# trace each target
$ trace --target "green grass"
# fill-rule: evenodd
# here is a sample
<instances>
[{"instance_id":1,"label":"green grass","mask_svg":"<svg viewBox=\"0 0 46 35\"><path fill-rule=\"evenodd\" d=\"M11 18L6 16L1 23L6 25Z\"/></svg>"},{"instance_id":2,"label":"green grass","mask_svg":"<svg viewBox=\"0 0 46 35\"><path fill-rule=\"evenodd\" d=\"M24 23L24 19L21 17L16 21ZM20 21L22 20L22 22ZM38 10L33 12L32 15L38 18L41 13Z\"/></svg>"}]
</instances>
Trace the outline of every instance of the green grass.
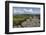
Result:
<instances>
[{"instance_id":1,"label":"green grass","mask_svg":"<svg viewBox=\"0 0 46 35\"><path fill-rule=\"evenodd\" d=\"M25 20L29 18L29 16L24 16L18 15L20 16L13 16L13 26L17 25L15 26L20 25L21 25L22 22L27 21Z\"/></svg>"}]
</instances>

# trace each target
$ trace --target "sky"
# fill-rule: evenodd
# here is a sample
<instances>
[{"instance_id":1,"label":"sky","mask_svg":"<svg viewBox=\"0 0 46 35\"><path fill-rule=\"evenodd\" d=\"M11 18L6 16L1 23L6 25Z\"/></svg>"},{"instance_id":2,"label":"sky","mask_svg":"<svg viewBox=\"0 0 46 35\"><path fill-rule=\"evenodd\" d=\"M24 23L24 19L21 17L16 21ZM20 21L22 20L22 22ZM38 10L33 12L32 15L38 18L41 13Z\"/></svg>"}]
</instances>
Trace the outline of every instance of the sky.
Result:
<instances>
[{"instance_id":1,"label":"sky","mask_svg":"<svg viewBox=\"0 0 46 35\"><path fill-rule=\"evenodd\" d=\"M18 14L40 14L40 8L28 7L13 7L13 15Z\"/></svg>"}]
</instances>

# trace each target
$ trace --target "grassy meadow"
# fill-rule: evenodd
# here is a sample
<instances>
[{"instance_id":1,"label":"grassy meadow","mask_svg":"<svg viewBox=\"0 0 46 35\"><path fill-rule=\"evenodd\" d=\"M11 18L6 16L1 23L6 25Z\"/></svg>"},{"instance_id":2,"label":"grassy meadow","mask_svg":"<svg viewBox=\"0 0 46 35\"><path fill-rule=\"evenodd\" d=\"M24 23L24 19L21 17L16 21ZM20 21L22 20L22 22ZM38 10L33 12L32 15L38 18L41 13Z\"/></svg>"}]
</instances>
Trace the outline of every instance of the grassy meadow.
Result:
<instances>
[{"instance_id":1,"label":"grassy meadow","mask_svg":"<svg viewBox=\"0 0 46 35\"><path fill-rule=\"evenodd\" d=\"M32 16L28 15L15 15L17 16L13 16L13 26L17 25L15 26L21 25L22 22L26 21L26 19L27 19ZM30 19L31 19L32 18L30 18Z\"/></svg>"}]
</instances>

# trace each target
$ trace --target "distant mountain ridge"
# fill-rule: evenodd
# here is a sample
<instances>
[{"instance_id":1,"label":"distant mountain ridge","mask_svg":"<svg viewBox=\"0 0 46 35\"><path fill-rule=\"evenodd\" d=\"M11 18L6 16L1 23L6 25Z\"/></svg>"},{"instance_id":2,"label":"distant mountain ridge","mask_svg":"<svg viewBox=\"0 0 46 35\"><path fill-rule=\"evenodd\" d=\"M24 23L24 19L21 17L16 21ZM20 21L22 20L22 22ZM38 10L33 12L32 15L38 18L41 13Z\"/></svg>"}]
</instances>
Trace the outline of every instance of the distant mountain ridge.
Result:
<instances>
[{"instance_id":1,"label":"distant mountain ridge","mask_svg":"<svg viewBox=\"0 0 46 35\"><path fill-rule=\"evenodd\" d=\"M18 15L23 16L32 16L30 15L35 16L39 16L41 14L17 14L12 16L17 16L15 15L20 16Z\"/></svg>"}]
</instances>

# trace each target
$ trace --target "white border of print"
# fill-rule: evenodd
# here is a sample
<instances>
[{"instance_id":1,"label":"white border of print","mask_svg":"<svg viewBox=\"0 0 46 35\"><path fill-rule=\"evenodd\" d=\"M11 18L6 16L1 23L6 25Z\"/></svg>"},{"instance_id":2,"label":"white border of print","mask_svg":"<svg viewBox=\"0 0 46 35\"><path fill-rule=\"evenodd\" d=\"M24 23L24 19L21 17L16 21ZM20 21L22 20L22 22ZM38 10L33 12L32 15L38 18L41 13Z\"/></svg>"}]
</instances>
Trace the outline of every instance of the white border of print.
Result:
<instances>
[{"instance_id":1,"label":"white border of print","mask_svg":"<svg viewBox=\"0 0 46 35\"><path fill-rule=\"evenodd\" d=\"M14 3L9 3L9 32L16 32L27 31L36 31L43 30L43 5L39 5L31 4L26 4ZM40 8L40 27L36 27L24 28L13 28L13 7L31 7Z\"/></svg>"}]
</instances>

